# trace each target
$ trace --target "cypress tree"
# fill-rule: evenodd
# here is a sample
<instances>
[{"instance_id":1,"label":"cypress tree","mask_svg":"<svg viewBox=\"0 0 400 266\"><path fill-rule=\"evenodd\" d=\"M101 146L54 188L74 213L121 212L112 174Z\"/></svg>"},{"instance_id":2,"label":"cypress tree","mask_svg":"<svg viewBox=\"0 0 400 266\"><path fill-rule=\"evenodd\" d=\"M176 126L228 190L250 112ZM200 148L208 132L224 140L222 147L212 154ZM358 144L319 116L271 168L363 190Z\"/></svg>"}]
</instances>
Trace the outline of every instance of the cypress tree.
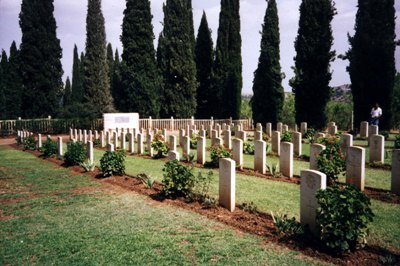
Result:
<instances>
[{"instance_id":1,"label":"cypress tree","mask_svg":"<svg viewBox=\"0 0 400 266\"><path fill-rule=\"evenodd\" d=\"M72 74L71 95L71 102L76 103L82 103L83 101L84 92L83 79L82 72L81 67L82 69L80 58L79 60L78 49L76 45L74 46L73 57L73 65Z\"/></svg>"},{"instance_id":2,"label":"cypress tree","mask_svg":"<svg viewBox=\"0 0 400 266\"><path fill-rule=\"evenodd\" d=\"M212 115L212 108L211 104L213 95L211 93L211 84L212 68L214 57L213 43L211 35L211 31L209 28L207 20L206 14L204 11L199 28L196 42L195 51L195 55L197 71L197 78L199 85L196 97L197 103L196 118L210 118Z\"/></svg>"},{"instance_id":3,"label":"cypress tree","mask_svg":"<svg viewBox=\"0 0 400 266\"><path fill-rule=\"evenodd\" d=\"M380 128L386 129L390 129L391 113L391 102L393 98L393 90L396 71L395 68L395 15L394 0L358 0L358 10L356 16L355 33L353 37L349 36L350 48L346 55L350 62L347 71L349 72L351 81L351 87L354 103L354 119L355 125L359 125L361 121L369 121L372 107L378 102L383 110L383 116L380 120Z\"/></svg>"},{"instance_id":4,"label":"cypress tree","mask_svg":"<svg viewBox=\"0 0 400 266\"><path fill-rule=\"evenodd\" d=\"M110 90L112 93L112 86L111 81L113 73L114 60L114 56L112 47L111 43L108 43L107 48L107 61L109 72L110 86Z\"/></svg>"},{"instance_id":5,"label":"cypress tree","mask_svg":"<svg viewBox=\"0 0 400 266\"><path fill-rule=\"evenodd\" d=\"M280 62L280 48L279 23L277 7L275 0L269 0L264 20L261 44L261 51L258 63L258 67L255 73L253 85L253 97L251 101L253 117L254 123L259 123L264 124L271 121L274 125L282 119L282 111L284 100L284 91L282 85L282 76Z\"/></svg>"},{"instance_id":6,"label":"cypress tree","mask_svg":"<svg viewBox=\"0 0 400 266\"><path fill-rule=\"evenodd\" d=\"M158 71L161 77L166 69L166 65L165 58L166 60L165 49L165 40L163 32L162 31L159 35L156 54L157 61L157 65ZM165 10L165 5L163 7ZM161 83L163 82L161 78Z\"/></svg>"},{"instance_id":7,"label":"cypress tree","mask_svg":"<svg viewBox=\"0 0 400 266\"><path fill-rule=\"evenodd\" d=\"M120 62L120 59L118 49L116 49L114 59L112 75L113 74L111 81L112 93L113 96L116 109L121 111L123 108L120 107L124 104L124 99L122 83L121 71L122 67L122 62Z\"/></svg>"},{"instance_id":8,"label":"cypress tree","mask_svg":"<svg viewBox=\"0 0 400 266\"><path fill-rule=\"evenodd\" d=\"M0 119L5 119L7 118L6 109L7 111L6 99L6 95L5 90L7 81L8 63L8 58L6 53L3 49L2 51L0 63Z\"/></svg>"},{"instance_id":9,"label":"cypress tree","mask_svg":"<svg viewBox=\"0 0 400 266\"><path fill-rule=\"evenodd\" d=\"M64 107L70 105L71 103L71 98L72 94L71 87L71 83L68 75L67 77L64 90L63 105Z\"/></svg>"},{"instance_id":10,"label":"cypress tree","mask_svg":"<svg viewBox=\"0 0 400 266\"><path fill-rule=\"evenodd\" d=\"M141 116L146 117L151 116L158 117L160 108L160 89L159 76L157 72L157 65L155 56L153 27L151 22L152 18L149 0L127 0L126 8L124 14L121 39L123 46L123 50L122 57L124 66L122 70L122 77L124 101L120 108L126 112L138 112Z\"/></svg>"},{"instance_id":11,"label":"cypress tree","mask_svg":"<svg viewBox=\"0 0 400 266\"><path fill-rule=\"evenodd\" d=\"M331 0L303 0L300 7L300 17L298 33L295 43L295 48L296 52L294 69L295 73L295 77L289 82L295 95L296 123L308 122L310 127L321 129L325 127L326 123L325 107L330 97L330 90L329 83L331 79L330 62L335 58L335 52L331 50L333 39L332 35L331 22L336 11Z\"/></svg>"},{"instance_id":12,"label":"cypress tree","mask_svg":"<svg viewBox=\"0 0 400 266\"><path fill-rule=\"evenodd\" d=\"M190 37L192 40L192 50L194 53L195 47L195 43L196 43L194 27L193 13L192 4L192 0L187 0L188 15L188 19L189 31Z\"/></svg>"},{"instance_id":13,"label":"cypress tree","mask_svg":"<svg viewBox=\"0 0 400 266\"><path fill-rule=\"evenodd\" d=\"M221 118L228 118L239 119L240 115L241 103L242 77L242 67L241 44L240 25L239 0L221 0L221 8L219 20L219 24L217 42L215 56L215 60L213 69L214 73L213 82L213 95L215 95L215 101L212 105L216 108L213 111L214 115Z\"/></svg>"},{"instance_id":14,"label":"cypress tree","mask_svg":"<svg viewBox=\"0 0 400 266\"><path fill-rule=\"evenodd\" d=\"M54 9L53 0L23 0L21 6L20 21L19 21L22 33L22 39L20 56L23 81L23 108L24 116L32 118L53 115L58 110L63 88L62 78L63 72L61 62L62 50L60 46L60 41L57 37L56 32L56 22L53 15Z\"/></svg>"},{"instance_id":15,"label":"cypress tree","mask_svg":"<svg viewBox=\"0 0 400 266\"><path fill-rule=\"evenodd\" d=\"M174 116L180 118L187 118L193 116L196 110L196 103L195 96L197 88L196 75L196 69L193 55L192 44L192 39L190 35L190 30L189 23L181 23L188 20L189 15L186 0L167 0L164 10L164 27L163 31L164 37L164 48L165 58L163 58L165 65L165 69L163 72L163 91L161 113L163 117L167 117Z\"/></svg>"},{"instance_id":16,"label":"cypress tree","mask_svg":"<svg viewBox=\"0 0 400 266\"><path fill-rule=\"evenodd\" d=\"M109 72L106 55L106 40L104 18L101 9L101 0L88 0L88 7L86 25L87 34L86 43L86 50L84 62L85 66L85 78L84 82L85 90L85 101L93 108L94 112L100 115L105 112L114 112L113 101L110 91L110 87Z\"/></svg>"}]
</instances>

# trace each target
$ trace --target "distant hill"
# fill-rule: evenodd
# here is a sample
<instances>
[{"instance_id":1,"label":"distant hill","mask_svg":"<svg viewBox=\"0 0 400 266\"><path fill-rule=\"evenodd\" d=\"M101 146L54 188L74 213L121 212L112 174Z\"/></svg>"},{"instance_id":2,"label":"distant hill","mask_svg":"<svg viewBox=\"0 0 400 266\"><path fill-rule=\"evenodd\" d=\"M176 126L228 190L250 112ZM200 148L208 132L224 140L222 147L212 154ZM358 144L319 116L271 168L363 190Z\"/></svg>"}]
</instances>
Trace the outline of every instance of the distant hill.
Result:
<instances>
[{"instance_id":1,"label":"distant hill","mask_svg":"<svg viewBox=\"0 0 400 266\"><path fill-rule=\"evenodd\" d=\"M338 87L333 87L332 90L331 100L341 102L346 102L351 101L352 96L351 91L350 84L344 84L346 85L336 86Z\"/></svg>"}]
</instances>

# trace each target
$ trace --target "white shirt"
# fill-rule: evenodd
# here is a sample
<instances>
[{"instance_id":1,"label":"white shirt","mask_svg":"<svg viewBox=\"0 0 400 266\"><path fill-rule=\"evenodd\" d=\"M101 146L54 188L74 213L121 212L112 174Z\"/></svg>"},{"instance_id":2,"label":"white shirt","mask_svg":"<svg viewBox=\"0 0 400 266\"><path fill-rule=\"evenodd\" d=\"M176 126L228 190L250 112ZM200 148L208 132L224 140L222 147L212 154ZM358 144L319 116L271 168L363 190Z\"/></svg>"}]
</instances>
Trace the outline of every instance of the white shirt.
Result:
<instances>
[{"instance_id":1,"label":"white shirt","mask_svg":"<svg viewBox=\"0 0 400 266\"><path fill-rule=\"evenodd\" d=\"M379 106L377 109L373 108L372 107L371 113L371 117L373 118L377 118L381 116L382 116L382 110Z\"/></svg>"}]
</instances>

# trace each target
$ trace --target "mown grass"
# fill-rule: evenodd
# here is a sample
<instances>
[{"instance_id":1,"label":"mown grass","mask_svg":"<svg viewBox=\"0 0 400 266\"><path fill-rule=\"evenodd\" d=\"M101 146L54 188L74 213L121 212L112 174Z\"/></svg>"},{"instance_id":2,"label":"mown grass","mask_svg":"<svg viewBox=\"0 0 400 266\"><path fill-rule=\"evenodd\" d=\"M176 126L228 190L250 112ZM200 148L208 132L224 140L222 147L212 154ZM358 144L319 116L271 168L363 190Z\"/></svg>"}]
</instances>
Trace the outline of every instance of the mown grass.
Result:
<instances>
[{"instance_id":1,"label":"mown grass","mask_svg":"<svg viewBox=\"0 0 400 266\"><path fill-rule=\"evenodd\" d=\"M293 184L280 182L239 174L236 175L236 195L237 203L252 202L257 206L259 210L269 213L271 210L275 213L285 214L299 218L300 194L300 186ZM378 216L371 225L371 241L382 246L400 249L400 213L400 205L383 203L372 199L374 213ZM162 169L166 161L150 159L134 156L127 156L126 161L127 173L131 175L136 175L139 173L146 173L151 175L161 181L163 173ZM213 197L218 197L218 170L212 170L214 174L211 186L210 193ZM389 171L371 170L376 175L375 179L382 178L378 175ZM95 150L95 157L98 163L103 151ZM206 172L210 171L209 169L197 168L194 170Z\"/></svg>"},{"instance_id":2,"label":"mown grass","mask_svg":"<svg viewBox=\"0 0 400 266\"><path fill-rule=\"evenodd\" d=\"M150 201L146 198L131 192L121 192L105 191L99 183L83 175L73 175L66 169L57 168L52 164L25 153L0 146L1 191L2 199L13 199L13 202L2 201L0 225L0 265L100 265L273 265L306 265L323 263L273 244L262 244L263 238L237 232L233 229L189 211ZM91 192L77 193L72 189L89 187ZM138 163L142 160L156 165L161 162L139 159Z\"/></svg>"}]
</instances>

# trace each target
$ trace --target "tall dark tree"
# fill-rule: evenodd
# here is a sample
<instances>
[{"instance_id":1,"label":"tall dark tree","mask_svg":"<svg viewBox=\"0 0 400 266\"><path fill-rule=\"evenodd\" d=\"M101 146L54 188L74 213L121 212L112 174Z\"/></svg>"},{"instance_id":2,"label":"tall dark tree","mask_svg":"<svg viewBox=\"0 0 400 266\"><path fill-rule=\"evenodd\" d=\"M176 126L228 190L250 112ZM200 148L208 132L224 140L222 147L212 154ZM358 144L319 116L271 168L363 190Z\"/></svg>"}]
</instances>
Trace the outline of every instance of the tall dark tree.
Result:
<instances>
[{"instance_id":1,"label":"tall dark tree","mask_svg":"<svg viewBox=\"0 0 400 266\"><path fill-rule=\"evenodd\" d=\"M369 121L370 117L370 111L377 101L383 109L383 116L380 120L380 127L386 129L390 129L391 111L391 105L395 75L396 74L395 65L395 16L394 0L358 0L358 11L356 15L355 33L353 37L349 36L349 40L351 47L345 56L351 61L347 70L350 75L354 106L355 125L359 125L361 121Z\"/></svg>"},{"instance_id":2,"label":"tall dark tree","mask_svg":"<svg viewBox=\"0 0 400 266\"><path fill-rule=\"evenodd\" d=\"M196 118L209 118L213 115L212 112L211 99L215 96L211 94L211 83L212 69L214 58L213 42L211 35L211 31L208 25L206 14L204 11L199 28L196 42L195 51L195 55L197 71L197 78L199 85L196 97L197 103Z\"/></svg>"},{"instance_id":3,"label":"tall dark tree","mask_svg":"<svg viewBox=\"0 0 400 266\"><path fill-rule=\"evenodd\" d=\"M158 117L160 109L160 86L154 47L154 36L152 22L152 17L150 9L150 0L127 0L126 7L124 14L121 39L123 46L122 60L124 66L122 69L122 79L124 99L121 105L122 110L128 112L137 112L142 116L147 117L149 116Z\"/></svg>"},{"instance_id":4,"label":"tall dark tree","mask_svg":"<svg viewBox=\"0 0 400 266\"><path fill-rule=\"evenodd\" d=\"M180 118L186 118L195 114L196 108L196 101L195 96L197 88L196 75L196 68L194 60L194 53L192 49L193 45L189 23L181 23L187 22L190 15L188 11L187 0L167 0L164 10L164 27L163 31L164 37L164 48L165 58L163 58L165 65L165 69L162 74L163 78L163 93L162 98L161 113L163 117L167 117L174 116Z\"/></svg>"},{"instance_id":5,"label":"tall dark tree","mask_svg":"<svg viewBox=\"0 0 400 266\"><path fill-rule=\"evenodd\" d=\"M110 86L110 90L112 93L112 88L111 81L113 73L114 57L113 49L112 48L112 44L110 43L108 43L107 48L107 61L109 72Z\"/></svg>"},{"instance_id":6,"label":"tall dark tree","mask_svg":"<svg viewBox=\"0 0 400 266\"><path fill-rule=\"evenodd\" d=\"M109 72L106 55L106 39L104 19L101 9L101 0L88 0L88 6L86 24L87 35L86 42L86 49L84 62L85 66L85 79L84 83L85 89L85 101L90 105L98 115L105 112L109 112L114 110L112 97L110 91L110 87Z\"/></svg>"},{"instance_id":7,"label":"tall dark tree","mask_svg":"<svg viewBox=\"0 0 400 266\"><path fill-rule=\"evenodd\" d=\"M278 12L276 2L276 0L269 0L268 5L264 19L261 44L261 51L258 63L258 67L255 72L253 86L253 97L251 101L253 117L254 123L260 123L264 124L270 121L274 125L282 119L282 111L284 100L284 91L282 85L282 76L280 62L280 38Z\"/></svg>"},{"instance_id":8,"label":"tall dark tree","mask_svg":"<svg viewBox=\"0 0 400 266\"><path fill-rule=\"evenodd\" d=\"M332 0L303 0L300 6L300 17L298 33L295 43L296 54L294 71L296 76L289 82L295 95L296 123L308 122L310 127L321 129L325 127L326 123L325 107L330 97L330 90L329 83L331 79L330 62L334 60L335 56L335 52L331 50L333 39L332 35L331 22L336 12Z\"/></svg>"},{"instance_id":9,"label":"tall dark tree","mask_svg":"<svg viewBox=\"0 0 400 266\"><path fill-rule=\"evenodd\" d=\"M189 26L189 32L190 36L192 39L192 51L194 52L196 40L195 37L194 25L192 5L192 0L187 0L188 16L188 21L187 19Z\"/></svg>"},{"instance_id":10,"label":"tall dark tree","mask_svg":"<svg viewBox=\"0 0 400 266\"><path fill-rule=\"evenodd\" d=\"M71 83L69 77L68 75L66 81L64 90L63 105L64 107L70 105L71 105L71 95L72 97Z\"/></svg>"},{"instance_id":11,"label":"tall dark tree","mask_svg":"<svg viewBox=\"0 0 400 266\"><path fill-rule=\"evenodd\" d=\"M71 102L76 103L82 103L84 98L84 89L82 72L81 67L82 69L82 63L80 60L77 47L75 44L73 54L73 65L72 74L71 95Z\"/></svg>"},{"instance_id":12,"label":"tall dark tree","mask_svg":"<svg viewBox=\"0 0 400 266\"><path fill-rule=\"evenodd\" d=\"M221 0L221 8L219 20L219 24L217 42L215 56L213 80L213 93L215 96L215 101L212 105L216 108L213 111L214 116L222 118L230 118L237 119L240 117L241 101L242 79L242 60L241 51L240 18L239 9L240 7L239 0Z\"/></svg>"},{"instance_id":13,"label":"tall dark tree","mask_svg":"<svg viewBox=\"0 0 400 266\"><path fill-rule=\"evenodd\" d=\"M122 63L120 60L118 49L116 49L115 52L114 61L113 66L111 83L112 93L114 99L114 103L117 110L122 110L121 106L124 102L125 101L123 92L122 79L121 75L122 69Z\"/></svg>"},{"instance_id":14,"label":"tall dark tree","mask_svg":"<svg viewBox=\"0 0 400 266\"><path fill-rule=\"evenodd\" d=\"M6 119L7 117L6 110L7 112L6 98L6 94L5 90L7 81L8 63L8 58L6 52L2 49L0 64L0 119Z\"/></svg>"},{"instance_id":15,"label":"tall dark tree","mask_svg":"<svg viewBox=\"0 0 400 266\"><path fill-rule=\"evenodd\" d=\"M62 78L63 72L61 62L62 51L59 40L56 34L56 22L53 14L54 10L53 0L22 0L20 16L20 25L22 33L22 39L20 57L23 82L23 108L24 116L32 118L37 117L42 117L55 114L59 106L63 88Z\"/></svg>"}]
</instances>

